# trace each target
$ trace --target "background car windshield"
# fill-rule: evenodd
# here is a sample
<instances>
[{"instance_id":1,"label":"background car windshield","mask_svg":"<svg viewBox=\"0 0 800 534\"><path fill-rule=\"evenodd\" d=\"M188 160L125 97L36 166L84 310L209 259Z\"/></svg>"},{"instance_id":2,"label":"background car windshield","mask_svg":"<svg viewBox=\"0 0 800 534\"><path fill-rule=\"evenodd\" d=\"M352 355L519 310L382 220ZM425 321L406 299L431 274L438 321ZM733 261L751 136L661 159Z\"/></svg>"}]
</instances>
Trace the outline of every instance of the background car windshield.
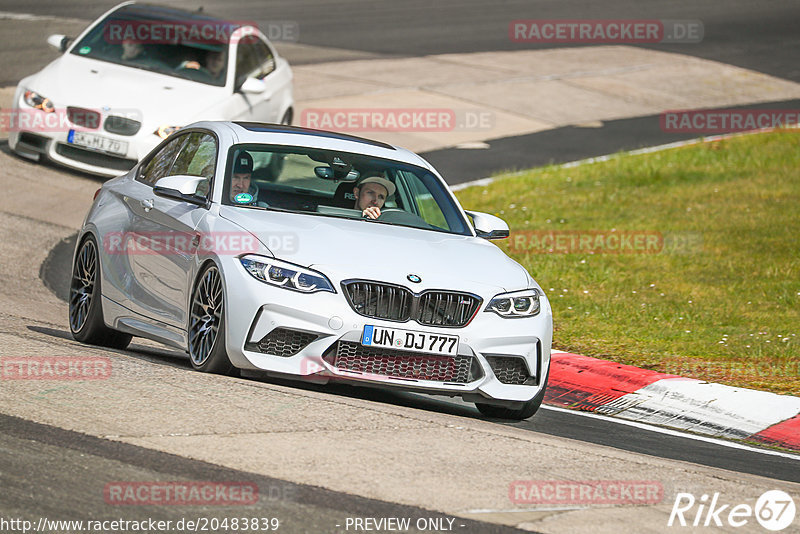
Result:
<instances>
[{"instance_id":1,"label":"background car windshield","mask_svg":"<svg viewBox=\"0 0 800 534\"><path fill-rule=\"evenodd\" d=\"M379 175L391 181L396 187L396 192L387 199L377 222L466 235L471 235L466 222L440 179L423 168L399 162L350 153L307 148L258 145L237 145L230 149L223 193L223 204L234 205L245 208L264 207L316 215L359 219L363 218L353 190L358 178ZM237 196L241 192L240 185L232 189L234 162L248 159L245 152L253 159L248 194ZM242 167L236 167L237 174Z\"/></svg>"},{"instance_id":2,"label":"background car windshield","mask_svg":"<svg viewBox=\"0 0 800 534\"><path fill-rule=\"evenodd\" d=\"M129 6L115 12L96 26L71 49L71 54L124 65L217 86L225 86L228 58L228 48L227 39L237 26L220 20L191 19L189 14L178 15L172 14L159 17L152 13L143 11L140 6ZM199 31L207 27L211 29L205 32L206 38Z\"/></svg>"}]
</instances>

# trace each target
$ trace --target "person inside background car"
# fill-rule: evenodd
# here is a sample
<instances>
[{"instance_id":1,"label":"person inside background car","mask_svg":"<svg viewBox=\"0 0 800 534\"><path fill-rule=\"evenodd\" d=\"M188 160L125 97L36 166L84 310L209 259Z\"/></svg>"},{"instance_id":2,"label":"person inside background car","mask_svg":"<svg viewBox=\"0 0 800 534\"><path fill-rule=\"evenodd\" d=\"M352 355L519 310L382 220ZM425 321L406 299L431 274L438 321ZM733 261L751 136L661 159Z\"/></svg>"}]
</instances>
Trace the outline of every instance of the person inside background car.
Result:
<instances>
[{"instance_id":1,"label":"person inside background car","mask_svg":"<svg viewBox=\"0 0 800 534\"><path fill-rule=\"evenodd\" d=\"M124 40L121 45L122 49L121 59L126 61L130 61L135 59L140 56L144 53L144 48L141 43L130 40Z\"/></svg>"},{"instance_id":2,"label":"person inside background car","mask_svg":"<svg viewBox=\"0 0 800 534\"><path fill-rule=\"evenodd\" d=\"M178 67L181 69L194 69L202 71L208 74L213 78L219 78L223 73L225 66L225 55L224 51L212 51L207 52L204 59L204 64L201 66L199 62L195 61L185 61Z\"/></svg>"},{"instance_id":3,"label":"person inside background car","mask_svg":"<svg viewBox=\"0 0 800 534\"><path fill-rule=\"evenodd\" d=\"M126 39L121 42L120 59L123 63L130 64L137 64L147 66L163 67L164 64L151 56L149 50L141 43L130 39Z\"/></svg>"},{"instance_id":4,"label":"person inside background car","mask_svg":"<svg viewBox=\"0 0 800 534\"><path fill-rule=\"evenodd\" d=\"M363 217L374 219L378 218L387 199L395 193L396 187L392 182L380 174L368 174L356 182L353 192L356 199L355 204L355 209L361 209Z\"/></svg>"}]
</instances>

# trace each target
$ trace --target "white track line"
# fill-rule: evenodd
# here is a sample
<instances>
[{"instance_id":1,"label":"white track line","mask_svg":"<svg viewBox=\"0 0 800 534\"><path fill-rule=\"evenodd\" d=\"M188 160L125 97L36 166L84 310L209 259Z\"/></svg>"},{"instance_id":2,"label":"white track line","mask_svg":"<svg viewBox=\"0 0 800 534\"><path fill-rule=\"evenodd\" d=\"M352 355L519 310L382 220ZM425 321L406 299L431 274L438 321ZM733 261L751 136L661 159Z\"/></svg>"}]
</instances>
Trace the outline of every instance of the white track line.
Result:
<instances>
[{"instance_id":1,"label":"white track line","mask_svg":"<svg viewBox=\"0 0 800 534\"><path fill-rule=\"evenodd\" d=\"M56 21L82 23L85 24L89 21L85 20L65 17L38 15L25 13L21 13L0 11L0 20L38 21Z\"/></svg>"},{"instance_id":2,"label":"white track line","mask_svg":"<svg viewBox=\"0 0 800 534\"><path fill-rule=\"evenodd\" d=\"M778 451L753 447L730 441L709 437L690 434L666 428L654 426L642 423L604 416L592 413L547 405L543 404L540 409L543 409L580 416L592 418L659 433L672 436L685 438L714 444L730 448L738 449L768 455L781 457L791 459L796 461L800 461L800 455Z\"/></svg>"}]
</instances>

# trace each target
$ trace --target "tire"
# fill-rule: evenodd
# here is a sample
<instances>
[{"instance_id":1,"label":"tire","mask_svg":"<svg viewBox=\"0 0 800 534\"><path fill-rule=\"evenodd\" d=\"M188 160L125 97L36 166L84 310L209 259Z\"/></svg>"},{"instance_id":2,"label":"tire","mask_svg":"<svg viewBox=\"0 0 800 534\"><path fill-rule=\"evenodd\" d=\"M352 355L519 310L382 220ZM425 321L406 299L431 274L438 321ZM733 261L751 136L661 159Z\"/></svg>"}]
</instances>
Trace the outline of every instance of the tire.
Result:
<instances>
[{"instance_id":1,"label":"tire","mask_svg":"<svg viewBox=\"0 0 800 534\"><path fill-rule=\"evenodd\" d=\"M507 408L499 406L481 403L475 403L477 408L484 416L492 418L520 421L532 417L539 409L544 399L549 373L549 367L548 372L545 378L545 382L539 393L532 399L523 404L522 408L516 409Z\"/></svg>"},{"instance_id":2,"label":"tire","mask_svg":"<svg viewBox=\"0 0 800 534\"><path fill-rule=\"evenodd\" d=\"M69 321L71 334L75 340L85 343L118 349L125 349L130 343L132 336L128 334L114 330L106 326L102 314L102 299L100 268L96 241L94 237L90 235L84 239L75 257L70 285L69 304Z\"/></svg>"},{"instance_id":3,"label":"tire","mask_svg":"<svg viewBox=\"0 0 800 534\"><path fill-rule=\"evenodd\" d=\"M210 264L202 270L196 282L192 295L189 313L188 350L192 366L196 371L226 375L235 375L239 372L231 363L228 357L225 346L225 298L221 275L218 268L215 264Z\"/></svg>"}]
</instances>

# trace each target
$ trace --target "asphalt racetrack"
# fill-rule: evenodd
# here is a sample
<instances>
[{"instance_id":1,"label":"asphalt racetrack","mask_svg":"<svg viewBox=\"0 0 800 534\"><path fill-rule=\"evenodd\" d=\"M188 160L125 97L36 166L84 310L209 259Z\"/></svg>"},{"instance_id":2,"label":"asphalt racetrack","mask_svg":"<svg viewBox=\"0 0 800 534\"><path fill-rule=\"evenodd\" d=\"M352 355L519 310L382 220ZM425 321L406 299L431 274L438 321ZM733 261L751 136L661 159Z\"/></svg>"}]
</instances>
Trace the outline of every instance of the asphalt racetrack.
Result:
<instances>
[{"instance_id":1,"label":"asphalt racetrack","mask_svg":"<svg viewBox=\"0 0 800 534\"><path fill-rule=\"evenodd\" d=\"M184 354L136 339L128 351L106 351L72 342L67 326L65 296L74 238L100 179L15 158L0 140L0 172L7 193L0 203L0 293L4 299L0 355L92 355L111 359L114 379L82 387L71 384L40 385L0 382L0 519L156 519L176 521L190 517L279 517L284 532L353 532L347 519L404 517L428 531L489 532L664 532L676 493L721 493L728 503L753 503L766 490L779 489L800 497L800 465L796 455L623 423L612 419L545 407L531 420L513 424L484 420L473 406L454 400L347 386L310 386L252 376L236 379L193 373ZM687 19L703 21L704 37L701 43L640 45L651 50L681 54L732 65L792 82L800 82L798 60L800 5L790 1L757 3L742 0L695 3L676 1L587 3L574 1L448 2L275 1L271 3L204 1L205 10L232 19L294 22L300 30L298 42L277 43L294 67L357 59L371 60L540 48L508 40L508 22L518 19ZM648 115L559 128L489 140L483 149L439 148L424 154L453 185L503 171L581 159L696 137L660 131L656 116ZM43 39L51 33L76 31L115 2L43 1L24 6L4 0L0 2L0 25L5 45L0 52L0 87L10 87L54 58ZM564 507L535 508L509 502L509 485L518 480L659 480L665 497L655 506ZM259 503L249 507L117 506L104 499L104 487L117 481L245 481L259 487ZM753 103L747 107L797 109L800 99ZM25 193L44 200L40 206L18 201ZM753 519L741 532L763 532ZM178 7L197 7L195 2L180 1Z\"/></svg>"}]
</instances>

